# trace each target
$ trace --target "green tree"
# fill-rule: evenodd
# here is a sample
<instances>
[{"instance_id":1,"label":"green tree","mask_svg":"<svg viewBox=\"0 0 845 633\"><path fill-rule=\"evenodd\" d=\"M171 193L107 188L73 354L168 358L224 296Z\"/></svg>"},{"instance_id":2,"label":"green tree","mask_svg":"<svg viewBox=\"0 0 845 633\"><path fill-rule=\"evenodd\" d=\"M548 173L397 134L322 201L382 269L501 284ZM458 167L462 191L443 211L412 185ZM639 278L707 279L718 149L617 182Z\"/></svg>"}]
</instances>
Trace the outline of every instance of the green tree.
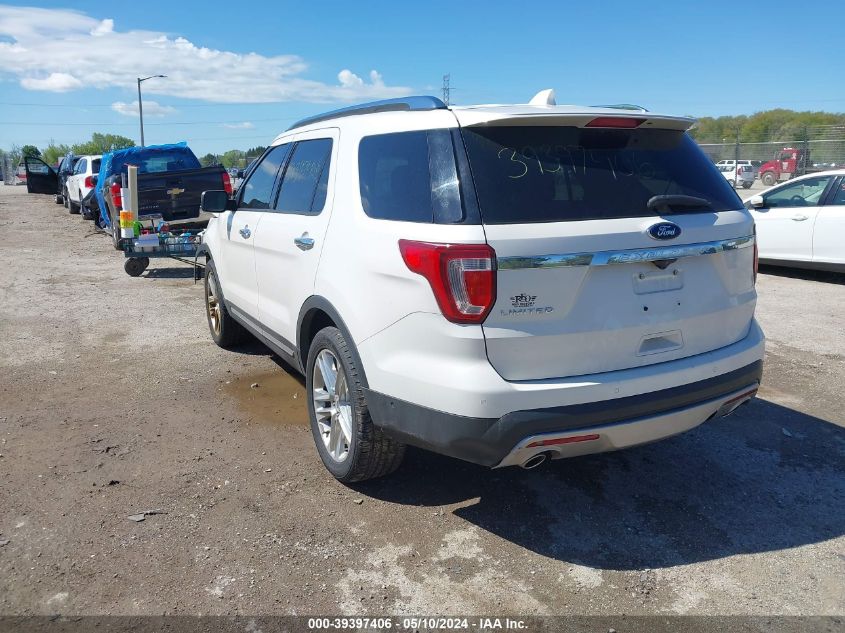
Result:
<instances>
[{"instance_id":1,"label":"green tree","mask_svg":"<svg viewBox=\"0 0 845 633\"><path fill-rule=\"evenodd\" d=\"M48 164L53 165L58 163L70 150L70 146L63 144L55 144L52 140L49 145L42 151L42 159Z\"/></svg>"},{"instance_id":2,"label":"green tree","mask_svg":"<svg viewBox=\"0 0 845 633\"><path fill-rule=\"evenodd\" d=\"M97 133L93 133L90 141L82 143L74 144L72 147L73 152L78 155L85 154L101 154L115 150L133 147L136 143L131 139L120 135Z\"/></svg>"},{"instance_id":3,"label":"green tree","mask_svg":"<svg viewBox=\"0 0 845 633\"><path fill-rule=\"evenodd\" d=\"M215 154L209 153L199 159L202 166L206 167L218 164L219 163L218 158Z\"/></svg>"},{"instance_id":4,"label":"green tree","mask_svg":"<svg viewBox=\"0 0 845 633\"><path fill-rule=\"evenodd\" d=\"M33 157L40 158L41 154L40 150L34 145L24 145L20 150L23 157Z\"/></svg>"},{"instance_id":5,"label":"green tree","mask_svg":"<svg viewBox=\"0 0 845 633\"><path fill-rule=\"evenodd\" d=\"M225 152L221 157L221 162L225 168L241 168L245 167L245 153L241 150L232 149Z\"/></svg>"}]
</instances>

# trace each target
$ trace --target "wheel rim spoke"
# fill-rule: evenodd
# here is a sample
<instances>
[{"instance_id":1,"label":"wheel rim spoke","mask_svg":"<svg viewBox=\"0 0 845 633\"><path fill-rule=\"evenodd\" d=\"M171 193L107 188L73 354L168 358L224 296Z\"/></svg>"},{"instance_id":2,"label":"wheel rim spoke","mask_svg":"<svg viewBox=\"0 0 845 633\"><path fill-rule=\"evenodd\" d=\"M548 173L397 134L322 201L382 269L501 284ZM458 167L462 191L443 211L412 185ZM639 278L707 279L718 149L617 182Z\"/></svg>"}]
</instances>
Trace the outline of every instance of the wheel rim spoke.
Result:
<instances>
[{"instance_id":1,"label":"wheel rim spoke","mask_svg":"<svg viewBox=\"0 0 845 633\"><path fill-rule=\"evenodd\" d=\"M335 355L329 349L322 349L317 357L312 372L313 383L312 396L317 428L327 452L334 461L341 462L348 457L352 434L352 408L349 399L348 383L342 366Z\"/></svg>"}]
</instances>

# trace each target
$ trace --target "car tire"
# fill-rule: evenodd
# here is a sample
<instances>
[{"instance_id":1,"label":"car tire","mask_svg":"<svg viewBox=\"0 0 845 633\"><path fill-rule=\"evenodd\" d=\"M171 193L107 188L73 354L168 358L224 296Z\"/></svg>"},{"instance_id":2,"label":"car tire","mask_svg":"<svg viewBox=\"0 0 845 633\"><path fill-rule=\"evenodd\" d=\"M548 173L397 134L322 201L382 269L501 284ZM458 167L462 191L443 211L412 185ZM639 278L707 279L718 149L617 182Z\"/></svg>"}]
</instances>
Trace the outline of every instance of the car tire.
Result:
<instances>
[{"instance_id":1,"label":"car tire","mask_svg":"<svg viewBox=\"0 0 845 633\"><path fill-rule=\"evenodd\" d=\"M751 188L752 184L751 182L743 182L743 185L742 185L744 189L747 189Z\"/></svg>"},{"instance_id":2,"label":"car tire","mask_svg":"<svg viewBox=\"0 0 845 633\"><path fill-rule=\"evenodd\" d=\"M120 231L120 226L119 219L114 218L116 217L112 213L111 220L111 229L113 244L116 250L122 250L121 244Z\"/></svg>"},{"instance_id":3,"label":"car tire","mask_svg":"<svg viewBox=\"0 0 845 633\"><path fill-rule=\"evenodd\" d=\"M338 480L344 483L358 482L385 476L398 468L404 457L405 445L388 436L373 423L368 408L360 370L350 344L336 327L327 327L318 332L311 343L306 364L306 386L308 413L313 437L319 455L326 469Z\"/></svg>"},{"instance_id":4,"label":"car tire","mask_svg":"<svg viewBox=\"0 0 845 633\"><path fill-rule=\"evenodd\" d=\"M62 201L65 208L69 208L69 200L67 192L67 190L63 188Z\"/></svg>"},{"instance_id":5,"label":"car tire","mask_svg":"<svg viewBox=\"0 0 845 633\"><path fill-rule=\"evenodd\" d=\"M62 195L60 194L56 194L55 199L55 204L59 205L63 204L64 200Z\"/></svg>"},{"instance_id":6,"label":"car tire","mask_svg":"<svg viewBox=\"0 0 845 633\"><path fill-rule=\"evenodd\" d=\"M771 172L767 172L762 175L761 180L765 186L771 186L775 184L776 180L774 176Z\"/></svg>"},{"instance_id":7,"label":"car tire","mask_svg":"<svg viewBox=\"0 0 845 633\"><path fill-rule=\"evenodd\" d=\"M207 320L212 339L220 348L229 349L243 342L248 336L247 330L233 318L226 307L224 297L220 287L219 278L212 260L208 260L205 268L204 285L206 312Z\"/></svg>"}]
</instances>

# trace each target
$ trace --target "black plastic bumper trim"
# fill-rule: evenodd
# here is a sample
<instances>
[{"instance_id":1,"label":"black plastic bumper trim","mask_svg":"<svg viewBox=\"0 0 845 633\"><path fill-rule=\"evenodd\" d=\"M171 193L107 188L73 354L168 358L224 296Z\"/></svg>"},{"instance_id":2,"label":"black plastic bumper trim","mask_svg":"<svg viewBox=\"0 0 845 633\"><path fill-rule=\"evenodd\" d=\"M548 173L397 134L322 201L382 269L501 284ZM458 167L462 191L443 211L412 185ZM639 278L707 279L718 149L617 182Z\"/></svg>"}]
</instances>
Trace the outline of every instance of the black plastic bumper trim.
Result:
<instances>
[{"instance_id":1,"label":"black plastic bumper trim","mask_svg":"<svg viewBox=\"0 0 845 633\"><path fill-rule=\"evenodd\" d=\"M456 415L418 405L367 389L367 401L374 423L392 436L405 443L486 466L495 466L524 438L535 434L591 428L649 417L685 408L723 396L760 382L762 377L762 361L757 361L739 369L700 381L671 388L632 396L589 403L511 412L500 418L475 418Z\"/></svg>"}]
</instances>

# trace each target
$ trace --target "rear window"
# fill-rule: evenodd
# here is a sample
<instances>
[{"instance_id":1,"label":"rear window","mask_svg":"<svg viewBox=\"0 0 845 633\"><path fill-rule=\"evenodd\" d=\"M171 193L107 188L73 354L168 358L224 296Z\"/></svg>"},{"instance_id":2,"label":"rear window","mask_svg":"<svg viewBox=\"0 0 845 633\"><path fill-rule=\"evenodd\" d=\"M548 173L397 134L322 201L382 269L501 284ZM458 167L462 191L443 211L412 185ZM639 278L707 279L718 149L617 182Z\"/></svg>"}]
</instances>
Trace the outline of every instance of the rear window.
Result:
<instances>
[{"instance_id":1,"label":"rear window","mask_svg":"<svg viewBox=\"0 0 845 633\"><path fill-rule=\"evenodd\" d=\"M91 169L93 174L98 174L100 169L101 160L99 159L94 159L92 162L92 167Z\"/></svg>"},{"instance_id":2,"label":"rear window","mask_svg":"<svg viewBox=\"0 0 845 633\"><path fill-rule=\"evenodd\" d=\"M484 222L489 224L532 223L652 216L657 214L647 208L648 199L656 195L688 195L707 199L717 212L743 207L736 194L724 178L688 135L681 131L596 129L556 126L505 126L480 128L463 128L463 135Z\"/></svg>"}]
</instances>

